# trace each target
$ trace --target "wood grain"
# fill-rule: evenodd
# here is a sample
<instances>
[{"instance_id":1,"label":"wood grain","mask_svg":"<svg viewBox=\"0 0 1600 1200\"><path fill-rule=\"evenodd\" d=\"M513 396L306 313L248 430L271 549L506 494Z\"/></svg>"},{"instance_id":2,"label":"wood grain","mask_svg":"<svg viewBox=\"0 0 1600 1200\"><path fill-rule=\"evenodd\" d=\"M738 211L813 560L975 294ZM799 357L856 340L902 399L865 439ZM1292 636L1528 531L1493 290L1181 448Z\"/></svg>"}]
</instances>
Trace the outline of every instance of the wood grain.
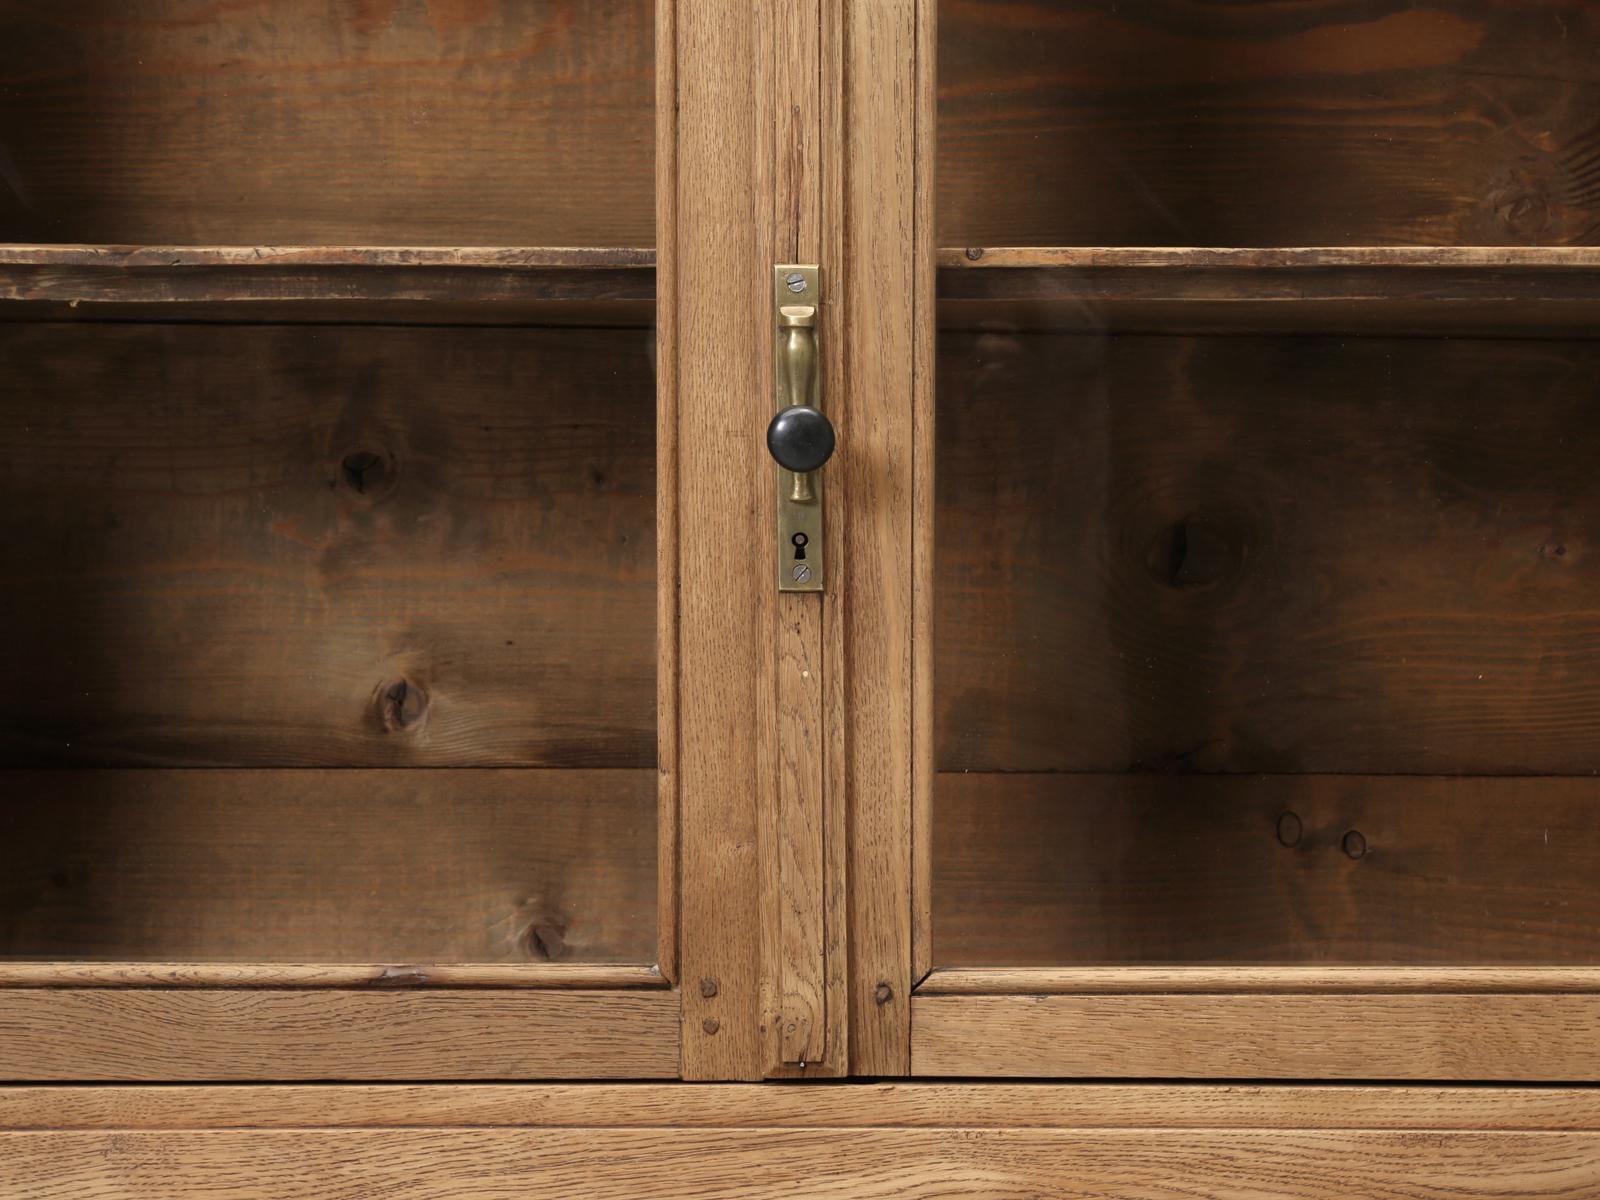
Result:
<instances>
[{"instance_id":1,"label":"wood grain","mask_svg":"<svg viewBox=\"0 0 1600 1200\"><path fill-rule=\"evenodd\" d=\"M658 798L658 937L657 966L671 983L679 983L679 849L680 845L679 700L679 541L677 316L675 301L654 306L656 325L656 698ZM656 138L655 213L663 280L675 281L677 134L676 119L676 2L672 0L655 5L656 70L655 74Z\"/></svg>"},{"instance_id":2,"label":"wood grain","mask_svg":"<svg viewBox=\"0 0 1600 1200\"><path fill-rule=\"evenodd\" d=\"M1182 1195L1318 1200L1352 1195L1440 1200L1585 1200L1600 1186L1600 1136L1592 1132L1416 1132L1241 1130L843 1130L792 1129L332 1130L33 1132L2 1135L9 1155L0 1169L0 1185L19 1200L71 1197L314 1197L331 1200L371 1197L591 1196L776 1197L1076 1197L1108 1194L1135 1200L1167 1200Z\"/></svg>"},{"instance_id":3,"label":"wood grain","mask_svg":"<svg viewBox=\"0 0 1600 1200\"><path fill-rule=\"evenodd\" d=\"M936 148L937 144L937 23L940 0L916 0L915 169L915 233L913 242L915 302L912 420L911 612L912 628L911 816L910 929L912 983L923 978L931 968L932 806L936 756L934 719L935 547L937 324L944 325L937 304Z\"/></svg>"},{"instance_id":4,"label":"wood grain","mask_svg":"<svg viewBox=\"0 0 1600 1200\"><path fill-rule=\"evenodd\" d=\"M348 1079L672 1078L678 1073L677 1001L669 991L596 991L368 990L358 991L57 988L0 990L0 1078L8 1080L94 1080L149 1081Z\"/></svg>"},{"instance_id":5,"label":"wood grain","mask_svg":"<svg viewBox=\"0 0 1600 1200\"><path fill-rule=\"evenodd\" d=\"M774 624L761 624L771 591L770 523L761 521L761 496L770 490L769 460L759 439L772 410L762 366L770 355L770 197L753 188L763 144L771 151L770 126L752 116L753 104L770 119L770 48L753 33L767 17L734 0L700 0L674 7L676 175L659 185L674 189L673 251L658 266L661 305L669 308L676 335L674 391L678 415L677 495L660 497L679 511L678 763L683 1077L689 1079L756 1079L769 1059L770 1031L763 1027L762 898L759 814L776 776L764 774L758 753L764 654L770 659Z\"/></svg>"},{"instance_id":6,"label":"wood grain","mask_svg":"<svg viewBox=\"0 0 1600 1200\"><path fill-rule=\"evenodd\" d=\"M0 1130L81 1130L399 1127L727 1127L1109 1129L1126 1128L1600 1131L1600 1092L1574 1087L1320 1086L1271 1085L951 1083L917 1080L840 1086L736 1084L708 1086L625 1083L474 1085L61 1085L0 1087Z\"/></svg>"},{"instance_id":7,"label":"wood grain","mask_svg":"<svg viewBox=\"0 0 1600 1200\"><path fill-rule=\"evenodd\" d=\"M913 466L912 424L917 321L915 229L916 7L912 0L850 0L842 6L846 120L842 148L845 396L837 417L840 451L827 469L846 497L844 551L833 556L847 578L845 608L848 785L851 803L848 876L851 890L850 993L852 1071L890 1076L907 1071L910 970L912 587L911 549Z\"/></svg>"},{"instance_id":8,"label":"wood grain","mask_svg":"<svg viewBox=\"0 0 1600 1200\"><path fill-rule=\"evenodd\" d=\"M654 418L649 346L639 331L18 325L0 326L0 536L8 585L0 596L11 685L0 705L0 755L9 765L536 765L644 767L654 766Z\"/></svg>"},{"instance_id":9,"label":"wood grain","mask_svg":"<svg viewBox=\"0 0 1600 1200\"><path fill-rule=\"evenodd\" d=\"M1600 518L1588 464L1600 451L1589 382L1600 360L1595 342L1392 339L1119 338L946 333L940 342L936 610L937 759L940 770L1485 774L1592 773L1600 696L1588 683L1600 662L1600 610L1595 606Z\"/></svg>"},{"instance_id":10,"label":"wood grain","mask_svg":"<svg viewBox=\"0 0 1600 1200\"><path fill-rule=\"evenodd\" d=\"M1600 992L1600 967L1500 966L1095 966L1063 967L939 968L918 984L917 995L1111 994L1116 995L1191 993L1292 993L1299 994Z\"/></svg>"},{"instance_id":11,"label":"wood grain","mask_svg":"<svg viewBox=\"0 0 1600 1200\"><path fill-rule=\"evenodd\" d=\"M569 960L486 964L305 963L200 961L190 962L0 961L0 987L317 988L389 987L578 988L591 990L630 987L663 987L668 982L655 965L581 962Z\"/></svg>"},{"instance_id":12,"label":"wood grain","mask_svg":"<svg viewBox=\"0 0 1600 1200\"><path fill-rule=\"evenodd\" d=\"M605 771L151 770L5 772L0 785L0 960L235 963L391 963L390 983L421 982L438 963L649 962L654 960L656 916L652 772L647 769Z\"/></svg>"},{"instance_id":13,"label":"wood grain","mask_svg":"<svg viewBox=\"0 0 1600 1200\"><path fill-rule=\"evenodd\" d=\"M1600 18L1583 0L1529 6L1510 0L1446 0L1423 8L1372 0L1198 6L1166 0L1125 8L1078 0L1028 0L1007 4L946 0L940 10L939 193L941 240L947 245L1553 245L1594 243L1600 226L1600 197L1593 168L1600 137L1595 115L1600 97Z\"/></svg>"},{"instance_id":14,"label":"wood grain","mask_svg":"<svg viewBox=\"0 0 1600 1200\"><path fill-rule=\"evenodd\" d=\"M938 776L934 822L934 962L940 966L1291 964L1390 966L1586 966L1596 961L1600 905L1590 884L1600 870L1600 837L1592 820L1600 786L1594 779L1519 779L1344 776L1118 776L949 773ZM1353 831L1361 840L1362 857L1351 858L1345 840Z\"/></svg>"},{"instance_id":15,"label":"wood grain","mask_svg":"<svg viewBox=\"0 0 1600 1200\"><path fill-rule=\"evenodd\" d=\"M651 245L652 235L652 5L634 0L433 0L425 5L383 0L245 0L218 6L206 0L150 0L133 11L111 0L91 0L66 6L9 0L0 9L0 85L7 97L0 132L10 166L0 193L0 240L99 243L311 243L393 245Z\"/></svg>"},{"instance_id":16,"label":"wood grain","mask_svg":"<svg viewBox=\"0 0 1600 1200\"><path fill-rule=\"evenodd\" d=\"M1276 249L1157 247L1082 248L1056 247L947 248L938 252L939 319L942 328L1057 330L1081 332L1355 333L1383 335L1507 334L1522 337L1586 337L1595 323L1599 257L1593 247L1300 247Z\"/></svg>"},{"instance_id":17,"label":"wood grain","mask_svg":"<svg viewBox=\"0 0 1600 1200\"><path fill-rule=\"evenodd\" d=\"M1461 1080L1593 1082L1600 1078L1600 995L1527 995L1214 995L1110 996L1028 995L918 995L913 998L913 1074L929 1076L992 1076L1106 1078L1279 1078L1333 1080Z\"/></svg>"},{"instance_id":18,"label":"wood grain","mask_svg":"<svg viewBox=\"0 0 1600 1200\"><path fill-rule=\"evenodd\" d=\"M488 306L487 323L510 323L507 315L550 314L573 310L626 313L638 324L648 324L654 296L654 251L555 247L488 248L65 246L0 245L0 314L14 318L57 314L64 305L71 317L114 316L128 306L148 305L147 319L193 319L186 308L202 304L204 313L237 311L242 319L274 306L294 315L307 303L340 310L344 319L382 320L397 309L441 303L456 309Z\"/></svg>"}]
</instances>

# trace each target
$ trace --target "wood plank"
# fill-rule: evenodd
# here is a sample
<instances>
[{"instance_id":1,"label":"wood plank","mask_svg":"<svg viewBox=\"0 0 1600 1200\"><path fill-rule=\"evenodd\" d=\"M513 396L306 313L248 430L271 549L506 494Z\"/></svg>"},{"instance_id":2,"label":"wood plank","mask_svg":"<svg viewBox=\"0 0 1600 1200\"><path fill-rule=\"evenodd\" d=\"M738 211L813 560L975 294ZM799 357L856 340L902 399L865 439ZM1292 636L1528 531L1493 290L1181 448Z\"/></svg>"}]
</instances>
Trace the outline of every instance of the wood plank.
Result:
<instances>
[{"instance_id":1,"label":"wood plank","mask_svg":"<svg viewBox=\"0 0 1600 1200\"><path fill-rule=\"evenodd\" d=\"M779 597L775 671L777 752L775 862L769 885L776 890L778 922L774 933L778 978L778 1061L781 1065L818 1063L830 1058L825 919L826 914L824 772L822 598L814 594L787 594ZM846 997L836 996L834 1004L848 1003Z\"/></svg>"},{"instance_id":2,"label":"wood plank","mask_svg":"<svg viewBox=\"0 0 1600 1200\"><path fill-rule=\"evenodd\" d=\"M911 601L912 605L911 848L911 982L922 979L931 968L932 810L936 755L934 666L936 434L937 302L936 150L937 140L937 22L940 0L917 0L914 278L915 282L914 365L912 419Z\"/></svg>"},{"instance_id":3,"label":"wood plank","mask_svg":"<svg viewBox=\"0 0 1600 1200\"><path fill-rule=\"evenodd\" d=\"M751 186L771 132L751 107L769 117L771 46L755 36L766 16L735 0L674 3L672 52L677 88L672 109L678 147L674 176L659 183L674 190L673 251L659 265L660 300L677 329L673 384L678 406L678 491L672 502L680 515L678 552L680 888L683 1077L689 1079L756 1079L763 1073L771 1032L764 1027L759 807L773 780L760 767L758 717L762 711L763 654L770 655L772 624L761 622L771 591L770 525L761 522L761 497L769 487L769 461L759 441L772 407L762 379L772 337L766 319L771 276L769 199Z\"/></svg>"},{"instance_id":4,"label":"wood plank","mask_svg":"<svg viewBox=\"0 0 1600 1200\"><path fill-rule=\"evenodd\" d=\"M214 962L247 974L247 963L384 964L367 979L395 983L423 982L439 965L571 962L651 964L655 956L656 898L654 773L647 769L603 771L167 770L6 772L0 786L0 960L169 963Z\"/></svg>"},{"instance_id":5,"label":"wood plank","mask_svg":"<svg viewBox=\"0 0 1600 1200\"><path fill-rule=\"evenodd\" d=\"M15 1085L0 1088L0 1130L408 1127L618 1127L1005 1128L1100 1129L1134 1128L1595 1131L1600 1128L1600 1091L1568 1087L1295 1086L1291 1085L947 1083L917 1080L843 1086L734 1084L687 1087L672 1083L345 1085Z\"/></svg>"},{"instance_id":6,"label":"wood plank","mask_svg":"<svg viewBox=\"0 0 1600 1200\"><path fill-rule=\"evenodd\" d=\"M1600 519L1588 465L1600 452L1589 380L1600 365L1597 343L1366 338L1118 338L946 333L940 340L936 614L937 751L940 770L1587 774L1599 767L1600 694L1589 683L1600 664L1600 558L1590 554Z\"/></svg>"},{"instance_id":7,"label":"wood plank","mask_svg":"<svg viewBox=\"0 0 1600 1200\"><path fill-rule=\"evenodd\" d=\"M378 1L329 5L310 0L246 0L219 6L200 0L147 0L135 12L10 1L0 8L0 85L7 97L0 130L9 165L0 195L0 240L99 243L458 245L652 245L652 6L627 0L444 0L426 5Z\"/></svg>"},{"instance_id":8,"label":"wood plank","mask_svg":"<svg viewBox=\"0 0 1600 1200\"><path fill-rule=\"evenodd\" d=\"M0 245L0 316L15 317L18 309L87 305L91 313L128 305L148 305L155 319L167 319L192 303L225 310L230 304L281 305L291 313L295 303L313 302L367 315L409 303L440 302L457 305L510 305L535 310L598 304L603 311L624 307L648 318L654 295L653 250L550 247L448 248L219 246L213 247Z\"/></svg>"},{"instance_id":9,"label":"wood plank","mask_svg":"<svg viewBox=\"0 0 1600 1200\"><path fill-rule=\"evenodd\" d=\"M1240 995L1082 996L1070 995L917 995L913 999L913 1073L918 1075L1109 1078L1217 1078L1353 1080L1592 1082L1600 1079L1600 994Z\"/></svg>"},{"instance_id":10,"label":"wood plank","mask_svg":"<svg viewBox=\"0 0 1600 1200\"><path fill-rule=\"evenodd\" d=\"M1593 819L1600 783L1592 779L1018 775L940 774L934 821L934 962L957 967L1139 965L1586 966L1596 961L1600 906L1591 883L1600 872L1600 834ZM1354 831L1362 857L1352 859L1345 840Z\"/></svg>"},{"instance_id":11,"label":"wood plank","mask_svg":"<svg viewBox=\"0 0 1600 1200\"><path fill-rule=\"evenodd\" d=\"M397 1197L570 1196L577 1190L590 1197L682 1196L843 1198L868 1196L1013 1198L1113 1195L1131 1200L1165 1200L1178 1194L1308 1200L1352 1196L1428 1196L1432 1200L1580 1200L1600 1188L1600 1136L1592 1132L1461 1132L1420 1136L1414 1132L1239 1130L824 1130L793 1129L329 1130L29 1132L0 1135L9 1156L0 1167L0 1184L20 1200L72 1197L312 1197L347 1200L379 1194Z\"/></svg>"},{"instance_id":12,"label":"wood plank","mask_svg":"<svg viewBox=\"0 0 1600 1200\"><path fill-rule=\"evenodd\" d=\"M658 901L658 966L671 983L679 982L679 847L680 843L679 748L679 527L677 351L676 298L655 307L656 409L656 698L658 798L657 871ZM675 282L677 137L676 112L676 5L674 0L655 5L655 107L661 118L656 124L655 199L663 280Z\"/></svg>"},{"instance_id":13,"label":"wood plank","mask_svg":"<svg viewBox=\"0 0 1600 1200\"><path fill-rule=\"evenodd\" d=\"M1600 968L1589 966L1560 967L1382 966L1100 966L1096 967L1032 967L942 968L934 970L917 986L917 995L1106 994L1116 995L1191 993L1421 993L1600 992Z\"/></svg>"},{"instance_id":14,"label":"wood plank","mask_svg":"<svg viewBox=\"0 0 1600 1200\"><path fill-rule=\"evenodd\" d=\"M0 1078L11 1080L153 1081L343 1079L671 1078L678 1074L677 1002L666 990L595 991L367 990L359 991L57 988L0 990Z\"/></svg>"},{"instance_id":15,"label":"wood plank","mask_svg":"<svg viewBox=\"0 0 1600 1200\"><path fill-rule=\"evenodd\" d=\"M647 767L655 765L654 408L648 340L639 331L19 325L0 327L0 544L4 544L0 617L11 638L6 697L0 701L0 758L10 765L534 765Z\"/></svg>"},{"instance_id":16,"label":"wood plank","mask_svg":"<svg viewBox=\"0 0 1600 1200\"><path fill-rule=\"evenodd\" d=\"M827 763L844 755L840 701L845 687L843 658L827 640L839 623L840 579L828 554L828 595L778 594L771 581L778 488L771 463L763 463L763 494L756 507L768 570L759 587L758 628L765 631L760 657L757 768L766 783L759 799L765 1075L788 1079L839 1076L848 1072L845 924L846 884L840 847L844 838L842 797L828 795ZM835 415L842 392L829 368L842 350L841 299L822 240L824 167L823 41L824 3L805 2L759 6L752 32L761 66L754 115L757 151L753 192L770 208L769 231L757 235L773 263L824 263L819 289L819 403ZM763 393L772 398L762 416L763 423L790 399L777 378L776 357L770 351L761 365ZM828 486L833 466L820 476L824 526L830 542L841 526L837 489ZM778 338L770 300L764 306L764 349Z\"/></svg>"},{"instance_id":17,"label":"wood plank","mask_svg":"<svg viewBox=\"0 0 1600 1200\"><path fill-rule=\"evenodd\" d=\"M667 982L654 965L592 963L577 961L545 961L492 964L399 965L391 963L167 962L34 961L0 961L0 987L152 987L257 988L399 987L572 988L595 989L666 986Z\"/></svg>"},{"instance_id":18,"label":"wood plank","mask_svg":"<svg viewBox=\"0 0 1600 1200\"><path fill-rule=\"evenodd\" d=\"M1165 0L1128 9L1079 0L1030 0L1002 5L952 0L942 6L940 33L939 213L944 244L1211 245L1420 245L1581 244L1593 241L1600 203L1592 178L1600 97L1600 15L1580 0L1529 6L1497 0L1451 0L1419 9L1379 2L1194 6Z\"/></svg>"},{"instance_id":19,"label":"wood plank","mask_svg":"<svg viewBox=\"0 0 1600 1200\"><path fill-rule=\"evenodd\" d=\"M1371 335L1512 334L1523 337L1588 336L1600 311L1596 301L1600 257L1592 247L1161 248L971 247L938 252L941 328L1057 330L1084 332L1362 333Z\"/></svg>"},{"instance_id":20,"label":"wood plank","mask_svg":"<svg viewBox=\"0 0 1600 1200\"><path fill-rule=\"evenodd\" d=\"M851 810L848 875L851 890L850 993L852 1070L863 1075L896 1075L908 1069L911 830L913 412L918 321L916 259L916 5L910 0L848 0L842 7L846 122L842 131L842 196L845 392L837 417L840 450L827 471L847 497L843 541L832 557L844 577L848 782Z\"/></svg>"}]
</instances>

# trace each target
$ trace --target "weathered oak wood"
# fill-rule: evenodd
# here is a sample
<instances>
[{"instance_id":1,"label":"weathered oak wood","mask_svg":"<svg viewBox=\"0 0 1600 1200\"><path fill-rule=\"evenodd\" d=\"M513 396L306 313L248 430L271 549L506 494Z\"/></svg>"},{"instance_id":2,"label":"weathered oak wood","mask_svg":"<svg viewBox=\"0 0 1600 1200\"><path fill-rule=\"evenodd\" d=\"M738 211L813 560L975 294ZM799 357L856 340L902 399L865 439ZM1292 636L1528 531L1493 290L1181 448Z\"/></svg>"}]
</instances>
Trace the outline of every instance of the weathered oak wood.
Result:
<instances>
[{"instance_id":1,"label":"weathered oak wood","mask_svg":"<svg viewBox=\"0 0 1600 1200\"><path fill-rule=\"evenodd\" d=\"M201 0L148 0L136 7L9 0L0 9L0 88L6 96L0 133L9 166L0 185L0 240L96 243L647 246L652 244L653 6L631 0L440 0L424 5L384 0L332 5L306 0L249 0L220 6Z\"/></svg>"},{"instance_id":2,"label":"weathered oak wood","mask_svg":"<svg viewBox=\"0 0 1600 1200\"><path fill-rule=\"evenodd\" d=\"M332 1085L0 1086L0 1129L66 1130L390 1127L623 1126L691 1128L723 1127L1111 1129L1132 1128L1594 1131L1600 1128L1600 1094L1585 1088L1180 1085L965 1083L913 1081L829 1086L737 1084L706 1086L623 1083L479 1085Z\"/></svg>"},{"instance_id":3,"label":"weathered oak wood","mask_svg":"<svg viewBox=\"0 0 1600 1200\"><path fill-rule=\"evenodd\" d=\"M3 960L236 964L235 975L249 974L248 963L394 964L374 971L369 981L393 984L424 982L437 964L576 962L652 963L655 954L656 882L653 771L641 769L596 771L168 770L4 772L0 782L0 983L7 982Z\"/></svg>"},{"instance_id":4,"label":"weathered oak wood","mask_svg":"<svg viewBox=\"0 0 1600 1200\"><path fill-rule=\"evenodd\" d=\"M1420 339L1160 338L946 333L940 340L936 612L936 724L940 770L1586 774L1600 768L1600 556L1600 500L1590 469L1600 451L1592 382L1600 368L1600 343Z\"/></svg>"},{"instance_id":5,"label":"weathered oak wood","mask_svg":"<svg viewBox=\"0 0 1600 1200\"><path fill-rule=\"evenodd\" d=\"M913 996L912 1070L916 1075L1111 1078L1279 1078L1333 1080L1491 1080L1592 1082L1600 1078L1600 995L1423 994L1419 995L929 995Z\"/></svg>"},{"instance_id":6,"label":"weathered oak wood","mask_svg":"<svg viewBox=\"0 0 1600 1200\"><path fill-rule=\"evenodd\" d=\"M262 1195L348 1200L373 1196L466 1198L483 1196L631 1198L651 1196L826 1200L889 1195L925 1200L956 1195L996 1200L1104 1195L1135 1200L1166 1200L1176 1194L1324 1200L1353 1196L1426 1196L1433 1200L1586 1200L1600 1185L1600 1134L1585 1132L1393 1132L1344 1130L792 1129L475 1129L32 1132L6 1135L0 1184L20 1200L92 1197L253 1198Z\"/></svg>"},{"instance_id":7,"label":"weathered oak wood","mask_svg":"<svg viewBox=\"0 0 1600 1200\"><path fill-rule=\"evenodd\" d=\"M362 991L58 988L0 990L0 1080L144 1081L381 1079L670 1078L678 1074L677 999L667 990L592 991L366 990Z\"/></svg>"},{"instance_id":8,"label":"weathered oak wood","mask_svg":"<svg viewBox=\"0 0 1600 1200\"><path fill-rule=\"evenodd\" d=\"M918 995L1108 994L1121 995L1189 993L1292 993L1299 994L1600 992L1600 967L1500 966L1127 966L938 968L917 985Z\"/></svg>"},{"instance_id":9,"label":"weathered oak wood","mask_svg":"<svg viewBox=\"0 0 1600 1200\"><path fill-rule=\"evenodd\" d=\"M967 247L939 251L939 321L944 328L1059 330L1082 332L1276 332L1394 334L1511 334L1523 337L1588 336L1600 315L1600 254L1590 247L1200 248Z\"/></svg>"},{"instance_id":10,"label":"weathered oak wood","mask_svg":"<svg viewBox=\"0 0 1600 1200\"><path fill-rule=\"evenodd\" d=\"M1600 782L1590 779L1517 779L1283 775L1266 777L944 773L936 781L934 824L934 963L941 966L1189 965L1588 966L1600 956L1600 834L1594 822ZM1346 845L1359 838L1359 859Z\"/></svg>"},{"instance_id":11,"label":"weathered oak wood","mask_svg":"<svg viewBox=\"0 0 1600 1200\"><path fill-rule=\"evenodd\" d=\"M28 319L39 313L77 317L116 316L131 306L147 306L146 319L191 319L190 305L211 318L249 319L268 309L294 317L306 307L340 313L343 319L390 320L393 312L424 304L483 309L478 321L503 323L575 310L604 314L625 313L635 322L648 325L654 294L653 250L548 247L440 248L222 246L218 247L0 245L0 316Z\"/></svg>"},{"instance_id":12,"label":"weathered oak wood","mask_svg":"<svg viewBox=\"0 0 1600 1200\"><path fill-rule=\"evenodd\" d=\"M939 217L945 245L1425 245L1582 244L1595 241L1600 205L1593 162L1600 147L1600 16L1583 0L1527 5L1511 0L1450 0L1420 8L1369 0L1198 6L1169 0L1118 7L1082 0L1029 0L1008 4L948 0L940 9Z\"/></svg>"},{"instance_id":13,"label":"weathered oak wood","mask_svg":"<svg viewBox=\"0 0 1600 1200\"><path fill-rule=\"evenodd\" d=\"M629 987L663 987L668 983L656 966L548 960L494 964L394 964L246 962L115 962L34 960L17 962L0 960L0 987L76 987L315 988L390 987L581 988L590 990Z\"/></svg>"},{"instance_id":14,"label":"weathered oak wood","mask_svg":"<svg viewBox=\"0 0 1600 1200\"><path fill-rule=\"evenodd\" d=\"M0 758L10 765L531 765L652 767L655 754L654 402L649 343L639 331L20 325L0 326L0 482L0 622L8 632L8 687L0 703Z\"/></svg>"}]
</instances>

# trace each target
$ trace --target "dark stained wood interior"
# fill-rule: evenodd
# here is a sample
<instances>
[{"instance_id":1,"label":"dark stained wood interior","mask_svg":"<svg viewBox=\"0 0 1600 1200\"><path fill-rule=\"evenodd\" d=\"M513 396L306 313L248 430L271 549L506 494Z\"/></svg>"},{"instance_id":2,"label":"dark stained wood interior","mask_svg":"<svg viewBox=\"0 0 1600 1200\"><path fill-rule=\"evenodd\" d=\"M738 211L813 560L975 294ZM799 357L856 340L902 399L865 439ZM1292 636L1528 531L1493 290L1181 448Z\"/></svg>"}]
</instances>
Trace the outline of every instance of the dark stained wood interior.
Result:
<instances>
[{"instance_id":1,"label":"dark stained wood interior","mask_svg":"<svg viewBox=\"0 0 1600 1200\"><path fill-rule=\"evenodd\" d=\"M937 460L933 964L946 967L1117 964L1579 964L1599 960L1600 783L1600 497L1590 465L1600 457L1600 343L1589 341L1347 337L1109 337L940 331Z\"/></svg>"},{"instance_id":2,"label":"dark stained wood interior","mask_svg":"<svg viewBox=\"0 0 1600 1200\"><path fill-rule=\"evenodd\" d=\"M1396 0L1269 0L1259 3L1198 4L1185 0L1108 4L1100 0L940 0L937 218L940 244L957 246L1582 245L1600 240L1600 10L1585 0L1443 0L1423 6Z\"/></svg>"},{"instance_id":3,"label":"dark stained wood interior","mask_svg":"<svg viewBox=\"0 0 1600 1200\"><path fill-rule=\"evenodd\" d=\"M95 770L11 771L0 774L0 959L399 963L653 962L655 953L655 771L641 770Z\"/></svg>"},{"instance_id":4,"label":"dark stained wood interior","mask_svg":"<svg viewBox=\"0 0 1600 1200\"><path fill-rule=\"evenodd\" d=\"M0 625L7 629L6 690L0 701L0 763L10 765L653 767L655 760L654 382L645 330L587 330L36 324L0 324Z\"/></svg>"},{"instance_id":5,"label":"dark stained wood interior","mask_svg":"<svg viewBox=\"0 0 1600 1200\"><path fill-rule=\"evenodd\" d=\"M0 1L0 241L171 244L331 244L457 246L648 246L653 244L654 18L650 0L235 0Z\"/></svg>"},{"instance_id":6,"label":"dark stained wood interior","mask_svg":"<svg viewBox=\"0 0 1600 1200\"><path fill-rule=\"evenodd\" d=\"M1600 780L1325 776L1203 776L941 773L935 783L933 962L940 966L1283 964L1400 965L1578 965L1600 961Z\"/></svg>"},{"instance_id":7,"label":"dark stained wood interior","mask_svg":"<svg viewBox=\"0 0 1600 1200\"><path fill-rule=\"evenodd\" d=\"M945 248L938 253L938 315L940 328L1098 333L1336 333L1442 336L1588 337L1600 322L1600 252L1588 247L1413 247L1302 248L1053 247Z\"/></svg>"},{"instance_id":8,"label":"dark stained wood interior","mask_svg":"<svg viewBox=\"0 0 1600 1200\"><path fill-rule=\"evenodd\" d=\"M1600 342L1353 338L1088 337L944 332L939 343L936 559L936 743L940 770L1472 774L1591 774L1600 764L1600 497L1592 466L1600 457Z\"/></svg>"}]
</instances>

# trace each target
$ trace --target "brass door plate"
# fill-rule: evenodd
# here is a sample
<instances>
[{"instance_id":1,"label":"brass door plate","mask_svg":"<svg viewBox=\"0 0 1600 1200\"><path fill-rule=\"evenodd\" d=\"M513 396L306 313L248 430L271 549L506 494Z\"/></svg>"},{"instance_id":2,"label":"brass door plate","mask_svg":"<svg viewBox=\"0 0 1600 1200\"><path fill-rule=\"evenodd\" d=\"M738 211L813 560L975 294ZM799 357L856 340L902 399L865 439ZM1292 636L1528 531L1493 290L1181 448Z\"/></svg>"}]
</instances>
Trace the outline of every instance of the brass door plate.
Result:
<instances>
[{"instance_id":1,"label":"brass door plate","mask_svg":"<svg viewBox=\"0 0 1600 1200\"><path fill-rule=\"evenodd\" d=\"M822 347L820 282L818 265L779 264L773 270L774 385L777 411L799 404L822 409L820 355ZM825 577L822 471L796 473L775 465L777 477L777 581L780 592L823 592Z\"/></svg>"}]
</instances>

